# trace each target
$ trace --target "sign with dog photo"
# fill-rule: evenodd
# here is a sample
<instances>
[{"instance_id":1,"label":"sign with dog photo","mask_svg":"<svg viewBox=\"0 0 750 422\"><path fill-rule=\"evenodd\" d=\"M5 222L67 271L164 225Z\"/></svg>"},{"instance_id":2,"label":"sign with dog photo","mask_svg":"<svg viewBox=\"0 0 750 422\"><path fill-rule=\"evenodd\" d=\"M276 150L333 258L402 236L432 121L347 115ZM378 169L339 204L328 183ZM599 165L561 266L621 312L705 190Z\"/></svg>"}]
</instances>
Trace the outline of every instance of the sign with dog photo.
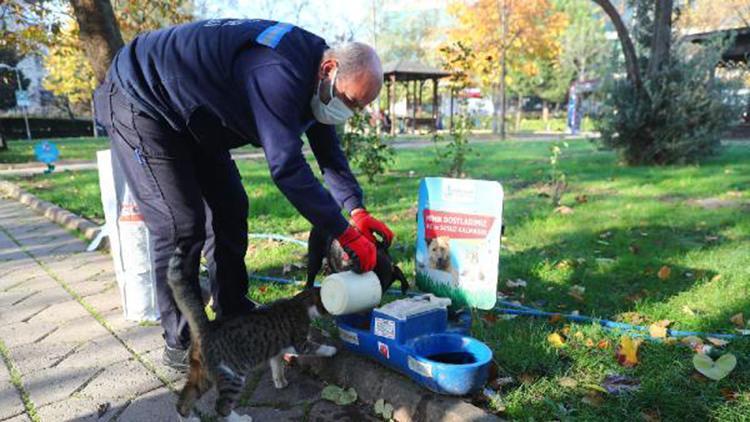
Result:
<instances>
[{"instance_id":1,"label":"sign with dog photo","mask_svg":"<svg viewBox=\"0 0 750 422\"><path fill-rule=\"evenodd\" d=\"M499 183L491 181L444 178L425 178L420 182L417 224L416 265L416 279L419 290L450 298L455 305L489 309L493 308L496 300L502 215L503 189Z\"/></svg>"}]
</instances>

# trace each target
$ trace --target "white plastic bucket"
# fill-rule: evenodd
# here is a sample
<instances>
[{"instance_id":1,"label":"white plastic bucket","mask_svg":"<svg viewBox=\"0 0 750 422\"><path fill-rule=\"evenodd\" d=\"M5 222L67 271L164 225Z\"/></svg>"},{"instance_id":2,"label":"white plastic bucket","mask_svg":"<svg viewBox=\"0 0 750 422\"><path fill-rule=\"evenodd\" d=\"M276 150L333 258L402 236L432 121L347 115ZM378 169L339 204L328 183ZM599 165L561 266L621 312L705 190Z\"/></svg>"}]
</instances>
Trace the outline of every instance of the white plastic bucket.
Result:
<instances>
[{"instance_id":1,"label":"white plastic bucket","mask_svg":"<svg viewBox=\"0 0 750 422\"><path fill-rule=\"evenodd\" d=\"M379 305L382 297L382 291L379 279L374 272L370 272L362 274L357 274L350 271L333 274L325 278L321 287L321 297L323 305L328 312L333 315L338 315L349 314L369 310Z\"/></svg>"}]
</instances>

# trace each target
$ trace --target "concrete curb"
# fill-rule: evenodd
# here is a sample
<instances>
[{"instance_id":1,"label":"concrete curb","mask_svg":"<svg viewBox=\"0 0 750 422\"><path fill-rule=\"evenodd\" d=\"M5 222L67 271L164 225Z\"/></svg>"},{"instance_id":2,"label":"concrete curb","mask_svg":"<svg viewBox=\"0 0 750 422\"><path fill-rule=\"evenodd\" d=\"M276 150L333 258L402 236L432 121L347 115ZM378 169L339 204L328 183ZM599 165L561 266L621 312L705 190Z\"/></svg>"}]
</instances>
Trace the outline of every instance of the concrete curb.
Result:
<instances>
[{"instance_id":1,"label":"concrete curb","mask_svg":"<svg viewBox=\"0 0 750 422\"><path fill-rule=\"evenodd\" d=\"M100 231L100 227L96 224L88 220L54 204L40 199L32 194L27 192L17 185L8 181L0 180L0 192L6 196L16 200L41 214L47 218L69 230L79 231L87 240L93 240Z\"/></svg>"},{"instance_id":2,"label":"concrete curb","mask_svg":"<svg viewBox=\"0 0 750 422\"><path fill-rule=\"evenodd\" d=\"M419 386L404 376L388 369L371 360L354 354L338 346L340 350L333 359L311 359L299 362L302 367L311 371L325 381L342 386L353 387L357 392L359 399L369 404L373 404L379 399L383 399L394 407L393 419L399 422L430 422L434 421L449 422L495 422L503 420L459 398L435 394Z\"/></svg>"}]
</instances>

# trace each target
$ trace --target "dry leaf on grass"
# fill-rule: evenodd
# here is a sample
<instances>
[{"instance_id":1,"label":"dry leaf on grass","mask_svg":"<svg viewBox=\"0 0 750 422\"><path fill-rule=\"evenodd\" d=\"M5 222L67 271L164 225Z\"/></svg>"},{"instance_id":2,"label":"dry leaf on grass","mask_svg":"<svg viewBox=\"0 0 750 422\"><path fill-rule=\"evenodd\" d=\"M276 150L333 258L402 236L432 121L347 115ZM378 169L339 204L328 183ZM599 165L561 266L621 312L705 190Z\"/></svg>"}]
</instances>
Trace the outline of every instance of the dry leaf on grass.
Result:
<instances>
[{"instance_id":1,"label":"dry leaf on grass","mask_svg":"<svg viewBox=\"0 0 750 422\"><path fill-rule=\"evenodd\" d=\"M574 211L572 208L563 205L558 207L554 209L554 213L557 213L563 215L568 215L574 213Z\"/></svg>"},{"instance_id":2,"label":"dry leaf on grass","mask_svg":"<svg viewBox=\"0 0 750 422\"><path fill-rule=\"evenodd\" d=\"M718 381L724 378L732 372L736 366L737 362L736 357L730 353L723 355L715 361L705 354L699 353L693 356L693 363L696 370L708 378L713 380Z\"/></svg>"},{"instance_id":3,"label":"dry leaf on grass","mask_svg":"<svg viewBox=\"0 0 750 422\"><path fill-rule=\"evenodd\" d=\"M670 267L665 265L660 268L657 274L658 278L663 281L664 281L670 278L671 273L671 269Z\"/></svg>"},{"instance_id":4,"label":"dry leaf on grass","mask_svg":"<svg viewBox=\"0 0 750 422\"><path fill-rule=\"evenodd\" d=\"M558 384L564 387L569 388L575 388L578 384L578 383L575 379L568 377L563 377L558 379Z\"/></svg>"},{"instance_id":5,"label":"dry leaf on grass","mask_svg":"<svg viewBox=\"0 0 750 422\"><path fill-rule=\"evenodd\" d=\"M741 329L745 327L745 322L743 312L742 314L741 312L734 315L730 318L730 320L736 327Z\"/></svg>"},{"instance_id":6,"label":"dry leaf on grass","mask_svg":"<svg viewBox=\"0 0 750 422\"><path fill-rule=\"evenodd\" d=\"M564 337L560 334L555 332L556 333L551 333L547 338L548 342L554 347L556 348L560 348L564 346L565 345L565 341Z\"/></svg>"},{"instance_id":7,"label":"dry leaf on grass","mask_svg":"<svg viewBox=\"0 0 750 422\"><path fill-rule=\"evenodd\" d=\"M656 338L665 338L668 333L668 327L672 322L668 320L661 320L649 326L649 336Z\"/></svg>"},{"instance_id":8,"label":"dry leaf on grass","mask_svg":"<svg viewBox=\"0 0 750 422\"><path fill-rule=\"evenodd\" d=\"M726 346L729 342L725 340L713 337L707 337L707 340L715 346L720 347Z\"/></svg>"},{"instance_id":9,"label":"dry leaf on grass","mask_svg":"<svg viewBox=\"0 0 750 422\"><path fill-rule=\"evenodd\" d=\"M643 340L639 339L634 339L628 336L622 336L618 345L615 351L615 355L619 364L623 366L630 367L636 366L639 362L638 357L638 350Z\"/></svg>"},{"instance_id":10,"label":"dry leaf on grass","mask_svg":"<svg viewBox=\"0 0 750 422\"><path fill-rule=\"evenodd\" d=\"M568 295L580 302L583 302L584 300L585 287L578 285L573 285L569 290Z\"/></svg>"}]
</instances>

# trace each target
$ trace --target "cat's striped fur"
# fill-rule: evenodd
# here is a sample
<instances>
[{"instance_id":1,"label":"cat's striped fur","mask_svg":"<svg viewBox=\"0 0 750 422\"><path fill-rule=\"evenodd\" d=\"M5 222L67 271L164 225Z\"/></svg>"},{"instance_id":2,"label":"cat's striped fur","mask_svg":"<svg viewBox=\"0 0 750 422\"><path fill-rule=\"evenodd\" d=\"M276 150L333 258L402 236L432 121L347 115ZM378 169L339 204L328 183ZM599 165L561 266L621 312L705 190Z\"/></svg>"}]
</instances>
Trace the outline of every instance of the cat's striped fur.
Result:
<instances>
[{"instance_id":1,"label":"cat's striped fur","mask_svg":"<svg viewBox=\"0 0 750 422\"><path fill-rule=\"evenodd\" d=\"M319 296L319 289L307 289L292 298L278 301L244 315L225 318L218 321L208 321L197 283L191 283L187 271L182 264L185 254L178 248L170 261L167 278L178 307L186 318L191 331L191 346L188 379L180 395L177 405L177 412L184 417L190 416L194 403L214 384L219 392L215 410L221 417L237 416L232 411L243 388L246 376L252 368L266 361L270 362L275 388L284 388L287 384L284 374L282 358L285 353L296 353L307 341L311 319L320 315L324 311ZM337 350L330 346L320 346L313 353L331 357Z\"/></svg>"}]
</instances>

